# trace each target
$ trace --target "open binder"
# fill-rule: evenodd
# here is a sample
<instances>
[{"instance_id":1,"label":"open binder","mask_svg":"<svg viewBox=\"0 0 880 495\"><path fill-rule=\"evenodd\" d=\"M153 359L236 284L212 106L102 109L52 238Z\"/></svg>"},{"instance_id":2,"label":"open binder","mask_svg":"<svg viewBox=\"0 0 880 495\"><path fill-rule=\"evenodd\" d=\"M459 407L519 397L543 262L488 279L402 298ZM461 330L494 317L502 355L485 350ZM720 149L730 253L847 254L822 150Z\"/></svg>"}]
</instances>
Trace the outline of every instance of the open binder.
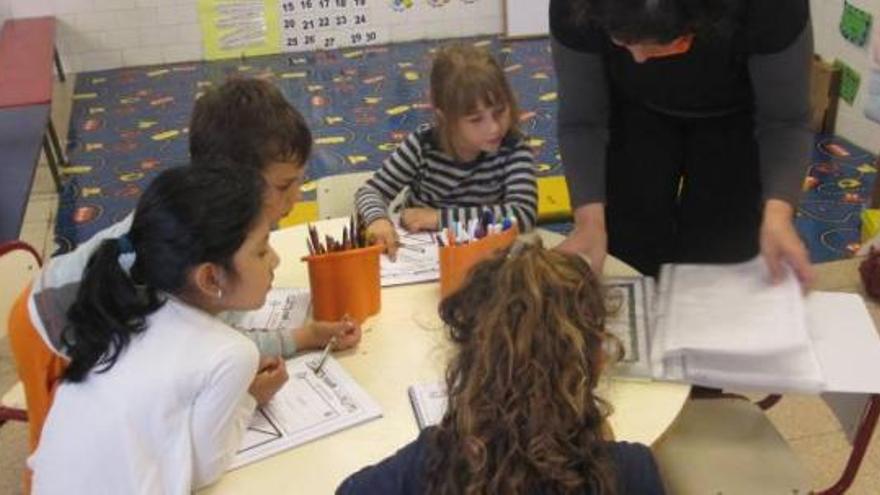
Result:
<instances>
[{"instance_id":1,"label":"open binder","mask_svg":"<svg viewBox=\"0 0 880 495\"><path fill-rule=\"evenodd\" d=\"M880 340L863 301L857 294L814 292L805 297L793 274L788 272L781 283L772 284L764 260L758 258L745 263L725 265L699 265L673 264L662 267L649 335L653 378L721 388L751 389L764 392L880 392L880 358Z\"/></svg>"},{"instance_id":2,"label":"open binder","mask_svg":"<svg viewBox=\"0 0 880 495\"><path fill-rule=\"evenodd\" d=\"M864 303L858 294L814 291L805 297L793 274L789 273L780 284L772 284L763 259L758 258L745 263L722 265L673 264L664 266L657 284L647 277L618 277L606 279L607 328L620 342L624 350L623 358L610 373L617 378L636 378L683 382L701 386L758 391L766 393L807 392L880 393L880 339ZM413 385L409 394L421 429L438 421L445 410L445 394L441 383Z\"/></svg>"}]
</instances>

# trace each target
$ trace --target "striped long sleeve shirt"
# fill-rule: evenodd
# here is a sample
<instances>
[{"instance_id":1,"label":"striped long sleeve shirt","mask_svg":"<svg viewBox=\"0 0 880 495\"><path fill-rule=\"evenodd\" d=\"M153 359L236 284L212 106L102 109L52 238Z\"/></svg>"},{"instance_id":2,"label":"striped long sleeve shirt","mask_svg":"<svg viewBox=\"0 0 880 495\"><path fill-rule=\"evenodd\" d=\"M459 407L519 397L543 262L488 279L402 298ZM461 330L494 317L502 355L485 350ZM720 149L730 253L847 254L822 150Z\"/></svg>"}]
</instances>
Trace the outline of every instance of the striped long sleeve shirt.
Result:
<instances>
[{"instance_id":1,"label":"striped long sleeve shirt","mask_svg":"<svg viewBox=\"0 0 880 495\"><path fill-rule=\"evenodd\" d=\"M428 207L440 210L441 228L447 227L454 222L464 222L481 216L483 211L491 211L496 218L508 217L515 218L522 232L529 230L535 225L537 214L537 192L533 152L522 139L507 136L496 153L482 152L474 161L460 164L441 150L433 136L433 128L426 124L407 137L385 161L380 169L356 192L355 199L357 210L367 224L389 216L388 205L404 188L408 188L401 207Z\"/></svg>"}]
</instances>

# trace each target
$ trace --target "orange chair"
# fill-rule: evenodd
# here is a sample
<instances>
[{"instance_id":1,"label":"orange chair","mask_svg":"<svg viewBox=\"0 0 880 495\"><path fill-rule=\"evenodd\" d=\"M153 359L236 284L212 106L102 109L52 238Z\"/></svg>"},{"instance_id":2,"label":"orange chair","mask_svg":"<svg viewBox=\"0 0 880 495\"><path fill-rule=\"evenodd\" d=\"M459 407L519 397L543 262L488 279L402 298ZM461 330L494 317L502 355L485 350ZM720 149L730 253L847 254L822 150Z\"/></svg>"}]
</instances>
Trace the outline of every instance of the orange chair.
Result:
<instances>
[{"instance_id":1,"label":"orange chair","mask_svg":"<svg viewBox=\"0 0 880 495\"><path fill-rule=\"evenodd\" d=\"M8 319L14 302L39 270L42 264L41 257L33 247L23 241L11 241L0 244L0 271L3 275L4 282L0 288L0 337L5 336L7 332ZM0 425L10 420L27 422L27 417L24 393L20 381L0 398Z\"/></svg>"}]
</instances>

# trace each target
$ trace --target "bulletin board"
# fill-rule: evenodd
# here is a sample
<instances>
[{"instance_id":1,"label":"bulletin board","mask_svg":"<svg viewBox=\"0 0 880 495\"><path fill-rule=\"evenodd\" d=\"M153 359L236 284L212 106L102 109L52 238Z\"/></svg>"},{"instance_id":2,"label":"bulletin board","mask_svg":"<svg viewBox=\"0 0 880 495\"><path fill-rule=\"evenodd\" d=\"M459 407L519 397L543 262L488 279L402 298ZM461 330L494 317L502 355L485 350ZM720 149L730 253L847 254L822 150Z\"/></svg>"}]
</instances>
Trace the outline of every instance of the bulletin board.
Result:
<instances>
[{"instance_id":1,"label":"bulletin board","mask_svg":"<svg viewBox=\"0 0 880 495\"><path fill-rule=\"evenodd\" d=\"M549 34L549 0L504 0L504 15L505 35L510 38L524 38L544 36Z\"/></svg>"}]
</instances>

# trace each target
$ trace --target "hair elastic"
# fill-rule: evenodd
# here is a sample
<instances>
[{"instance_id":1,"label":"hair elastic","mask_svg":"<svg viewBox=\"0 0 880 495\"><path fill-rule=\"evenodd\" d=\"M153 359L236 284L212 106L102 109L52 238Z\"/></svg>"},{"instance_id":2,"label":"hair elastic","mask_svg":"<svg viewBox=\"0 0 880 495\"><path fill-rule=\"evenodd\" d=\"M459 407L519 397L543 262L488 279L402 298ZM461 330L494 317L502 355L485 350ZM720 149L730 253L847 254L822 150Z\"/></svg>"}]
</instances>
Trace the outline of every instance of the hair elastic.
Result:
<instances>
[{"instance_id":1,"label":"hair elastic","mask_svg":"<svg viewBox=\"0 0 880 495\"><path fill-rule=\"evenodd\" d=\"M136 252L128 234L124 234L116 239L117 244L121 254L128 254Z\"/></svg>"}]
</instances>

